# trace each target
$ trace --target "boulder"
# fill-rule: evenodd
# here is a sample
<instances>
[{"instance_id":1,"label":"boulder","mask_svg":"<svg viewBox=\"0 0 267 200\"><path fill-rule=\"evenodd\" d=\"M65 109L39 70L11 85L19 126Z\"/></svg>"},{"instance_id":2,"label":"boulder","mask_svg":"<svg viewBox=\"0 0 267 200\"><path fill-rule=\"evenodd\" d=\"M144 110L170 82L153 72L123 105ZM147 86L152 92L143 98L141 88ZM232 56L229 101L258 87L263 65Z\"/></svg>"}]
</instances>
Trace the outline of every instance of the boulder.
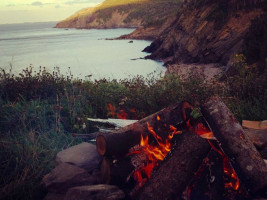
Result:
<instances>
[{"instance_id":1,"label":"boulder","mask_svg":"<svg viewBox=\"0 0 267 200\"><path fill-rule=\"evenodd\" d=\"M86 170L70 164L64 163L62 163L59 165L48 174L43 177L42 184L47 190L52 193L61 194L66 193L69 188L77 186L86 185L96 184L98 183L97 178L96 176L93 176L89 174Z\"/></svg>"},{"instance_id":2,"label":"boulder","mask_svg":"<svg viewBox=\"0 0 267 200\"><path fill-rule=\"evenodd\" d=\"M245 133L246 132L250 139L253 143L258 149L264 149L262 148L267 147L267 130L263 130L249 129L244 129Z\"/></svg>"},{"instance_id":3,"label":"boulder","mask_svg":"<svg viewBox=\"0 0 267 200\"><path fill-rule=\"evenodd\" d=\"M246 132L250 139L253 143L259 152L261 154L262 158L267 159L267 131L265 130L248 129L244 129L245 133Z\"/></svg>"},{"instance_id":4,"label":"boulder","mask_svg":"<svg viewBox=\"0 0 267 200\"><path fill-rule=\"evenodd\" d=\"M67 193L64 200L89 200L87 199L94 200L104 200L102 199L109 200L117 200L124 199L125 197L125 195L123 191L121 190L116 186L112 185L108 185L100 184L101 185L82 186L78 187L70 188Z\"/></svg>"},{"instance_id":5,"label":"boulder","mask_svg":"<svg viewBox=\"0 0 267 200\"><path fill-rule=\"evenodd\" d=\"M61 163L69 163L79 167L87 170L90 172L94 170L95 169L99 168L101 158L96 149L95 145L89 143L83 142L83 143L73 146L58 153L56 157L56 161L60 164Z\"/></svg>"}]
</instances>

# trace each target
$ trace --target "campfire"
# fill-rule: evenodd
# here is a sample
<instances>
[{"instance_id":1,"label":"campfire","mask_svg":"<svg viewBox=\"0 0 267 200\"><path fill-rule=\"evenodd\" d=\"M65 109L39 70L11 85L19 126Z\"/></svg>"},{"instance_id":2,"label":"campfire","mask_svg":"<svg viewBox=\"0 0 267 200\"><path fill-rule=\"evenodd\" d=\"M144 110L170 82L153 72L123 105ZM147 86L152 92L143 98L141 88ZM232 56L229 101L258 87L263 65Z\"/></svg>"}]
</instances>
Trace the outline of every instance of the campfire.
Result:
<instances>
[{"instance_id":1,"label":"campfire","mask_svg":"<svg viewBox=\"0 0 267 200\"><path fill-rule=\"evenodd\" d=\"M267 167L260 155L233 115L219 97L213 97L206 102L199 111L187 102L180 102L168 108L166 108L135 123L120 129L112 133L99 133L96 140L98 153L104 157L101 166L101 175L102 183L117 185L126 192L128 199L169 199L196 200L207 199L213 200L226 199L250 199L259 196L267 196ZM114 108L109 106L110 111L114 114Z\"/></svg>"}]
</instances>

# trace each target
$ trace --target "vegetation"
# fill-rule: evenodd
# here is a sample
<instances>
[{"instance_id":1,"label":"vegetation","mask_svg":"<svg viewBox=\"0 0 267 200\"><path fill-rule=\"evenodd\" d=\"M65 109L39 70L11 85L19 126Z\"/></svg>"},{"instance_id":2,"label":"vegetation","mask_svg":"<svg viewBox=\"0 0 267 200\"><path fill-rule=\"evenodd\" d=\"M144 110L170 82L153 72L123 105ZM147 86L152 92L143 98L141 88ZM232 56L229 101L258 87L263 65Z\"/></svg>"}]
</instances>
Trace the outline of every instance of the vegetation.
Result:
<instances>
[{"instance_id":1,"label":"vegetation","mask_svg":"<svg viewBox=\"0 0 267 200\"><path fill-rule=\"evenodd\" d=\"M112 18L112 14L116 12L123 14L127 14L126 20L125 18L123 23L129 23L133 20L140 20L143 26L151 26L153 25L160 26L164 21L167 17L177 15L177 10L180 5L180 0L126 0L128 1L122 0L106 0L101 4L93 8L83 9L67 19L65 21L77 20L80 18L87 18L86 23L89 24L96 19L97 23L100 25L104 25L108 20Z\"/></svg>"},{"instance_id":2,"label":"vegetation","mask_svg":"<svg viewBox=\"0 0 267 200\"><path fill-rule=\"evenodd\" d=\"M146 1L138 2L140 1L133 2L126 4L121 4L119 5L101 8L97 13L99 18L106 22L106 20L111 18L113 12L117 10L120 13L129 13L124 22L129 24L132 20L136 19L135 20L141 19L142 23L144 26L161 25L167 17L178 14L177 13L177 9L179 5L179 1L167 1L159 0L157 1Z\"/></svg>"},{"instance_id":3,"label":"vegetation","mask_svg":"<svg viewBox=\"0 0 267 200\"><path fill-rule=\"evenodd\" d=\"M40 68L39 72L33 72L31 68L24 70L18 77L9 72L2 70L0 74L0 168L0 199L41 199L45 194L40 185L41 178L55 166L55 156L57 152L82 141L72 138L71 133L89 133L94 131L94 127L90 126L85 118L90 117L106 118L119 116L107 109L111 104L117 114L123 111L125 117L133 119L139 119L181 100L188 100L196 105L209 96L220 95L232 110L238 119L263 120L267 118L267 80L260 77L256 69L252 66L248 66L243 55L237 55L233 64L236 75L227 78L223 81L215 80L211 83L206 83L205 79L196 74L192 74L186 79L174 74L167 75L158 81L152 75L147 78L139 76L131 79L117 80L110 80L104 79L96 81L74 79L71 75L67 77L61 76L59 72L48 73L44 68Z\"/></svg>"},{"instance_id":4,"label":"vegetation","mask_svg":"<svg viewBox=\"0 0 267 200\"><path fill-rule=\"evenodd\" d=\"M256 10L256 8L260 8L266 11L266 3L264 3L264 0L234 0L230 1L218 0L208 0L210 1L202 0L192 0L188 2L187 7L191 9L194 8L198 9L204 6L208 5L212 7L212 9L210 13L206 17L208 21L214 21L215 23L215 28L219 30L229 19L229 18L233 16L237 17L241 14L236 11L245 10L248 12L252 10ZM263 29L264 26L255 27L255 24L253 28L252 26L252 31L259 31L255 28L262 29ZM260 24L261 23L262 26L263 20L267 20L262 17Z\"/></svg>"}]
</instances>

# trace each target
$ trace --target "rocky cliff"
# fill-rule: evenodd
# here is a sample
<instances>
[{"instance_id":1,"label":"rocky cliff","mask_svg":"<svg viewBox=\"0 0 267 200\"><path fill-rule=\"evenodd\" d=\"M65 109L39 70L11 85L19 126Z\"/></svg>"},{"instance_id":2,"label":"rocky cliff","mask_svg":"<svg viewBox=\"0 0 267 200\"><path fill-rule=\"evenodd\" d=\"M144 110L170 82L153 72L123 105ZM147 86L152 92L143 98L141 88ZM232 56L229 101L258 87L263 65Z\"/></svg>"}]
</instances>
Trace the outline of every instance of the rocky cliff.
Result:
<instances>
[{"instance_id":1,"label":"rocky cliff","mask_svg":"<svg viewBox=\"0 0 267 200\"><path fill-rule=\"evenodd\" d=\"M177 9L180 5L180 0L115 0L106 0L101 4L95 7L82 10L78 12L72 16L60 22L55 26L58 28L96 28L100 29L105 28L113 28L146 27L160 27L165 21L168 17L176 15Z\"/></svg>"},{"instance_id":2,"label":"rocky cliff","mask_svg":"<svg viewBox=\"0 0 267 200\"><path fill-rule=\"evenodd\" d=\"M116 39L133 39L150 40L154 40L167 28L173 23L176 18L175 16L168 16L164 21L162 24L163 25L158 26L152 25L153 26L144 27L142 26L137 28L136 30L129 34L125 35L123 35Z\"/></svg>"},{"instance_id":3,"label":"rocky cliff","mask_svg":"<svg viewBox=\"0 0 267 200\"><path fill-rule=\"evenodd\" d=\"M179 14L172 24L161 33L160 35L145 51L152 53L148 58L165 60L168 63L217 63L228 64L236 53L245 53L249 50L252 55L251 60L256 57L259 59L266 58L266 34L266 2L259 0L232 0L228 1L220 0L191 0L180 9Z\"/></svg>"}]
</instances>

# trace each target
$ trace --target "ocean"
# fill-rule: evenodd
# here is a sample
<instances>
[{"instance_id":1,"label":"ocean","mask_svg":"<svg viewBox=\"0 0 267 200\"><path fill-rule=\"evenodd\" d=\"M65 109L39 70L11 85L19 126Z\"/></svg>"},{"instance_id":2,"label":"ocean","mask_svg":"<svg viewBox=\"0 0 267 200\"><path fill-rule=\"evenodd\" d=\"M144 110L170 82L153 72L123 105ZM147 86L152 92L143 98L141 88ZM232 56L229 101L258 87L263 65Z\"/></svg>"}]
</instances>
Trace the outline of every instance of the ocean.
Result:
<instances>
[{"instance_id":1,"label":"ocean","mask_svg":"<svg viewBox=\"0 0 267 200\"><path fill-rule=\"evenodd\" d=\"M11 65L14 74L17 75L24 69L30 66L37 72L40 66L50 72L59 69L60 73L67 76L71 73L76 78L86 79L87 76L93 79L99 79L103 78L112 79L119 79L130 78L138 75L147 76L152 73L156 76L165 72L165 68L163 67L163 63L151 60L139 59L149 55L141 51L152 42L141 40L133 40L132 44L129 40L106 40L106 38L114 38L131 32L135 29L107 29L103 30L89 29L62 29L52 28L57 24L54 22L48 22L46 23L30 23L20 24L0 25L0 68L9 70Z\"/></svg>"}]
</instances>

